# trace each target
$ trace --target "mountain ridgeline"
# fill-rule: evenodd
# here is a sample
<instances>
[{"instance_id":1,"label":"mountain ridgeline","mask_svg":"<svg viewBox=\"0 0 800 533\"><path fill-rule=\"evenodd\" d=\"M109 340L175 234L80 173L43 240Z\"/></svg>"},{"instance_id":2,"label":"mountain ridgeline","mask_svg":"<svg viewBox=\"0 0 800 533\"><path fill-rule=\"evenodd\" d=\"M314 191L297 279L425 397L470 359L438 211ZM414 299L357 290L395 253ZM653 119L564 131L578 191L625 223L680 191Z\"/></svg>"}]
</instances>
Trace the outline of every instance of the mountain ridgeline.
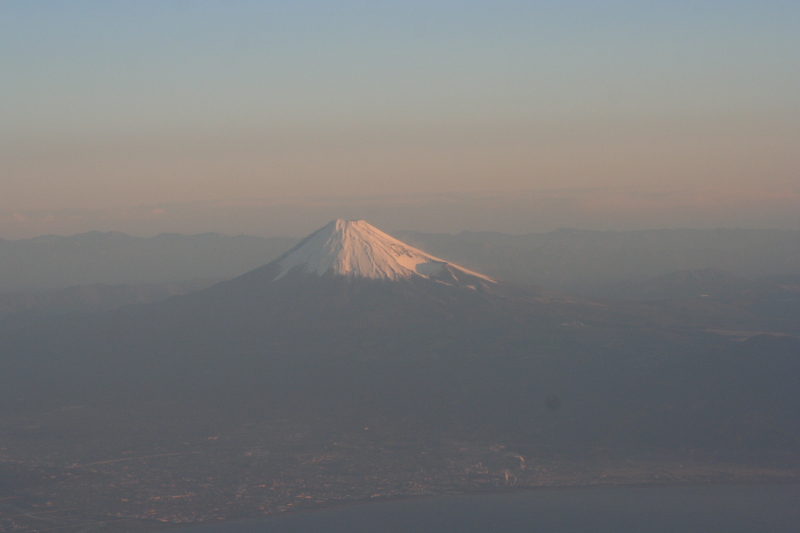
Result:
<instances>
[{"instance_id":1,"label":"mountain ridgeline","mask_svg":"<svg viewBox=\"0 0 800 533\"><path fill-rule=\"evenodd\" d=\"M294 419L337 421L344 427L369 422L407 432L453 431L465 438L505 439L569 454L584 449L693 450L699 453L796 459L800 435L800 341L789 335L776 336L755 331L735 339L723 330L730 316L709 306L695 317L678 308L632 301L595 300L496 279L459 266L408 245L361 221L333 221L264 266L208 288L147 305L121 308L100 314L62 316L0 332L0 407L13 412L102 403L105 409L133 409L153 403L167 405L177 419L188 420L192 411L213 408L231 422L277 414Z\"/></svg>"},{"instance_id":2,"label":"mountain ridgeline","mask_svg":"<svg viewBox=\"0 0 800 533\"><path fill-rule=\"evenodd\" d=\"M463 232L456 235L404 232L391 233L395 238L433 255L501 280L534 285L563 292L612 297L620 290L629 291L631 287L674 272L710 269L730 273L737 278L794 277L800 276L800 231L727 229L711 230L583 231L563 229L541 234L512 235L486 232ZM297 243L298 239L227 236L210 233L192 236L169 234L140 238L118 233L91 232L70 237L46 236L17 241L0 240L0 292L38 291L60 289L75 285L184 283L194 279L222 279L237 276L272 261Z\"/></svg>"}]
</instances>

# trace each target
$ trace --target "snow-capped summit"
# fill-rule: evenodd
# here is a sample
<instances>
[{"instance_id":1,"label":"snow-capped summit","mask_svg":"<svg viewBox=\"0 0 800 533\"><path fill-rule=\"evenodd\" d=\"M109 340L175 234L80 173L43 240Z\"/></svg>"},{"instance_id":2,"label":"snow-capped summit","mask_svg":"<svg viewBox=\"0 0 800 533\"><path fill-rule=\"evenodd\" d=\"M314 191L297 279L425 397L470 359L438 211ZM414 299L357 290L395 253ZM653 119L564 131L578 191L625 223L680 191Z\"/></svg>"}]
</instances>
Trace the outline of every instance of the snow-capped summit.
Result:
<instances>
[{"instance_id":1,"label":"snow-capped summit","mask_svg":"<svg viewBox=\"0 0 800 533\"><path fill-rule=\"evenodd\" d=\"M412 247L386 234L363 220L339 220L332 221L304 239L275 262L281 269L275 279L279 279L294 271L321 276L329 275L392 281L421 277L445 281L469 277L483 284L496 283L493 279L449 263Z\"/></svg>"}]
</instances>

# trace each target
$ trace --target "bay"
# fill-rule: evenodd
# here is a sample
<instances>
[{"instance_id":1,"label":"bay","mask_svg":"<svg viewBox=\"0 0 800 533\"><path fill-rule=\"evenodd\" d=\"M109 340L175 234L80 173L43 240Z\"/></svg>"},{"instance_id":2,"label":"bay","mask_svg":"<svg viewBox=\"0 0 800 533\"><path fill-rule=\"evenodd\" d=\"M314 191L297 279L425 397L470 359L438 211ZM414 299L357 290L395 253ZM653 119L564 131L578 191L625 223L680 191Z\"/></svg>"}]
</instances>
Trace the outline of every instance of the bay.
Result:
<instances>
[{"instance_id":1,"label":"bay","mask_svg":"<svg viewBox=\"0 0 800 533\"><path fill-rule=\"evenodd\" d=\"M179 529L176 533L410 533L523 533L563 533L582 532L605 533L704 533L717 532L744 533L763 532L776 533L800 531L800 485L748 485L736 486L606 487L547 489L480 495L461 495L352 505L312 512L285 515L259 520L216 524Z\"/></svg>"}]
</instances>

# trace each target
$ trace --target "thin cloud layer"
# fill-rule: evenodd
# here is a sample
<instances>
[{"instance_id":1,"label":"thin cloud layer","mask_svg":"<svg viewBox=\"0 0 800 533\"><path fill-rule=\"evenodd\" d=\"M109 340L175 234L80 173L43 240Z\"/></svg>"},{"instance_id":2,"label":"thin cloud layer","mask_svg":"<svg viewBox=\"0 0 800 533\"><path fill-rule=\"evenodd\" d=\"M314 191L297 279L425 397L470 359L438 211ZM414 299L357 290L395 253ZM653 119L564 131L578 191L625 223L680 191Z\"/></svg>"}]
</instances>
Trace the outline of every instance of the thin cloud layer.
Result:
<instances>
[{"instance_id":1,"label":"thin cloud layer","mask_svg":"<svg viewBox=\"0 0 800 533\"><path fill-rule=\"evenodd\" d=\"M191 202L108 209L16 211L0 213L0 236L12 239L26 238L44 234L71 234L94 230L117 231L144 236L165 232L194 233L213 231L228 234L247 234L263 236L301 236L334 218L364 219L386 229L454 233L465 230L516 233L542 232L564 227L583 229L624 230L686 227L702 228L733 227L800 229L800 188L750 188L744 187L662 188L631 187L599 189L553 190L516 193L480 193L396 195L349 197L303 197L234 199L216 202Z\"/></svg>"}]
</instances>

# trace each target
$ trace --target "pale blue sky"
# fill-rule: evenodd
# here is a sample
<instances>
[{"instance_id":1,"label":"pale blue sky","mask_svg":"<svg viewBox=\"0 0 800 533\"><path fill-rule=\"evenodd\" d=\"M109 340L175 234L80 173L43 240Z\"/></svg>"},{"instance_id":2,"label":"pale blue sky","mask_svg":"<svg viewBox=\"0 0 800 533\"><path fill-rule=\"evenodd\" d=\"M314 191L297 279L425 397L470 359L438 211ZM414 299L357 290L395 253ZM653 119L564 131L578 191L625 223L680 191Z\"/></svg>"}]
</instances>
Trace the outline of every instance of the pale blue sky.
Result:
<instances>
[{"instance_id":1,"label":"pale blue sky","mask_svg":"<svg viewBox=\"0 0 800 533\"><path fill-rule=\"evenodd\" d=\"M165 203L327 195L477 193L665 185L797 191L800 170L800 3L772 1L627 2L623 1L521 2L65 2L5 1L0 6L0 176L4 184L0 210L106 209Z\"/></svg>"}]
</instances>

